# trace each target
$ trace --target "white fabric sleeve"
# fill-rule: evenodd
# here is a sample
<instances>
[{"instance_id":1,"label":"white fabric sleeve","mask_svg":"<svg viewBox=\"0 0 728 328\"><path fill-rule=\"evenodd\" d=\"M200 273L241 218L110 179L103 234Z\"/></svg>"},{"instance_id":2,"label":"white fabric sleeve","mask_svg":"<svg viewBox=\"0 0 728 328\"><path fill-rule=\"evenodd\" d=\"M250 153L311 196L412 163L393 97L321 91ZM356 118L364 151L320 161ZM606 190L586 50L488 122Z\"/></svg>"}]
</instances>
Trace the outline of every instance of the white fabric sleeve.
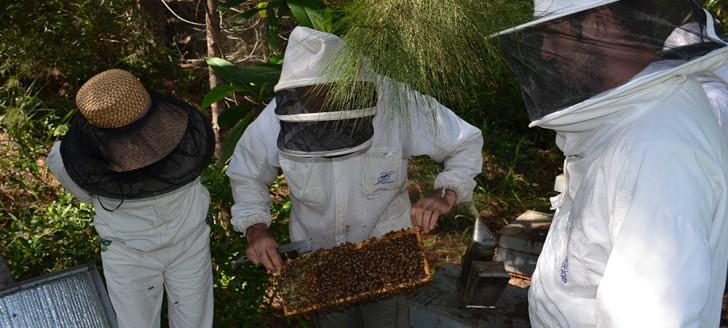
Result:
<instances>
[{"instance_id":1,"label":"white fabric sleeve","mask_svg":"<svg viewBox=\"0 0 728 328\"><path fill-rule=\"evenodd\" d=\"M427 97L412 91L407 112L408 126L402 127L405 134L403 138L405 156L412 156L427 155L435 161L444 164L444 170L435 178L434 189L446 188L457 192L457 203L471 201L476 184L474 177L481 172L483 163L482 155L483 139L481 131L466 122L449 109L430 97Z\"/></svg>"},{"instance_id":2,"label":"white fabric sleeve","mask_svg":"<svg viewBox=\"0 0 728 328\"><path fill-rule=\"evenodd\" d=\"M716 161L705 160L708 156L680 145L654 144L630 151L632 158L614 159L614 164L623 168L607 175L606 181L613 181L614 189L606 193L615 196L610 199L610 237L612 248L596 294L596 317L597 327L699 327L700 311L708 298L711 270L711 248L709 242L710 227L717 205L714 195L724 195L727 190L716 190L717 184L711 183L711 176L723 169L715 165Z\"/></svg>"},{"instance_id":3,"label":"white fabric sleeve","mask_svg":"<svg viewBox=\"0 0 728 328\"><path fill-rule=\"evenodd\" d=\"M80 201L86 203L91 202L93 198L90 194L75 183L68 174L63 163L60 151L61 141L56 141L53 145L46 159L46 165L61 185L76 198Z\"/></svg>"},{"instance_id":4,"label":"white fabric sleeve","mask_svg":"<svg viewBox=\"0 0 728 328\"><path fill-rule=\"evenodd\" d=\"M247 128L238 142L227 168L227 174L230 179L232 194L235 202L231 209L231 222L235 230L244 234L249 226L259 223L270 225L272 218L270 213L271 201L268 185L273 182L278 174L278 152L276 141L280 127L274 115L275 102L271 102L265 109Z\"/></svg>"}]
</instances>

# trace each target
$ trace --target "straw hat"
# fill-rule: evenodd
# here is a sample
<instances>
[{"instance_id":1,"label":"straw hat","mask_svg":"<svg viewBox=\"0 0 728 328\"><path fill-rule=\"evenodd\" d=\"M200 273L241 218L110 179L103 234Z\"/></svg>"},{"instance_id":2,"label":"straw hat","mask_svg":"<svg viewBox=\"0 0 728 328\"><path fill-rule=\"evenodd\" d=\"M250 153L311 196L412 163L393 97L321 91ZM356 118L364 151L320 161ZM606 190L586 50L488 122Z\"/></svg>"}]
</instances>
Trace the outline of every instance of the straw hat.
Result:
<instances>
[{"instance_id":1,"label":"straw hat","mask_svg":"<svg viewBox=\"0 0 728 328\"><path fill-rule=\"evenodd\" d=\"M209 120L193 106L175 97L148 91L131 73L113 68L90 78L79 90L75 100L80 113L72 119L69 130L63 137L60 149L61 155L66 171L76 184L91 194L118 199L139 199L167 193L196 180L210 162L214 148L213 132Z\"/></svg>"},{"instance_id":2,"label":"straw hat","mask_svg":"<svg viewBox=\"0 0 728 328\"><path fill-rule=\"evenodd\" d=\"M188 117L186 111L161 111L154 105L150 95L138 79L129 72L118 69L111 69L98 74L87 81L79 90L76 97L76 103L80 113L89 123L97 128L106 130L106 138L99 146L101 152L108 161L109 169L118 172L132 171L151 164L163 158L174 150L184 135L188 121Z\"/></svg>"}]
</instances>

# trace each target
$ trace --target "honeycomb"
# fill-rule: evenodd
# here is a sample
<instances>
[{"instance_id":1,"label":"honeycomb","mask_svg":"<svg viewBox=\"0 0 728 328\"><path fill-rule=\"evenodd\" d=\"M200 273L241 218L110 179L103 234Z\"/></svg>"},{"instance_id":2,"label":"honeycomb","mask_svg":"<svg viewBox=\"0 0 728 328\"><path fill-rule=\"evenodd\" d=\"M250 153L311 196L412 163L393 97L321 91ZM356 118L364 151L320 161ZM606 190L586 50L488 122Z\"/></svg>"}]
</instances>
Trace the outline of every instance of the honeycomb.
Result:
<instances>
[{"instance_id":1,"label":"honeycomb","mask_svg":"<svg viewBox=\"0 0 728 328\"><path fill-rule=\"evenodd\" d=\"M413 289L431 282L432 278L424 252L420 233L415 230L403 230L389 233L381 237L373 238L357 244L345 243L330 249L316 251L306 256L290 261L276 279L275 283L284 306L285 316L300 315L341 307Z\"/></svg>"}]
</instances>

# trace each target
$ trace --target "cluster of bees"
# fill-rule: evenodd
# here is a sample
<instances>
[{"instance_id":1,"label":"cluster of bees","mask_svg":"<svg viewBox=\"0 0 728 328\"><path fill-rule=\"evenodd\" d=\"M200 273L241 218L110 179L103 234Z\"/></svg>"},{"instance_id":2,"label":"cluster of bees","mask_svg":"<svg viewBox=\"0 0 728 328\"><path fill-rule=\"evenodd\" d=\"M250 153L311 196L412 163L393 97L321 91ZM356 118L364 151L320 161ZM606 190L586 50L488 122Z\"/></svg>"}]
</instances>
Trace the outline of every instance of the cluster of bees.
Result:
<instances>
[{"instance_id":1,"label":"cluster of bees","mask_svg":"<svg viewBox=\"0 0 728 328\"><path fill-rule=\"evenodd\" d=\"M287 315L300 314L343 306L415 288L432 281L419 232L404 230L396 232L392 232L382 237L370 239L359 244L345 243L331 249L317 251L307 256L293 260L285 268L277 279L278 292L285 306L284 310Z\"/></svg>"}]
</instances>

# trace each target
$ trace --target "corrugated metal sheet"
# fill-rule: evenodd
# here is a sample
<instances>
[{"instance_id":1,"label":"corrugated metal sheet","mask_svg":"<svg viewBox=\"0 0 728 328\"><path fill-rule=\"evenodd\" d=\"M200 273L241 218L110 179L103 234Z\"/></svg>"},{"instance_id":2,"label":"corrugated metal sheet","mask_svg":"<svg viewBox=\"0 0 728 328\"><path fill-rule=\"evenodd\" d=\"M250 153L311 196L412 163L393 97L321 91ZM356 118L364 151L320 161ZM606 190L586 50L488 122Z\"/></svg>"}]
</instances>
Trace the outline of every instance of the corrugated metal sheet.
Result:
<instances>
[{"instance_id":1,"label":"corrugated metal sheet","mask_svg":"<svg viewBox=\"0 0 728 328\"><path fill-rule=\"evenodd\" d=\"M0 291L0 327L7 328L81 327L108 327L112 328L116 326L115 319L107 294L96 268L92 265L86 265L18 283Z\"/></svg>"}]
</instances>

